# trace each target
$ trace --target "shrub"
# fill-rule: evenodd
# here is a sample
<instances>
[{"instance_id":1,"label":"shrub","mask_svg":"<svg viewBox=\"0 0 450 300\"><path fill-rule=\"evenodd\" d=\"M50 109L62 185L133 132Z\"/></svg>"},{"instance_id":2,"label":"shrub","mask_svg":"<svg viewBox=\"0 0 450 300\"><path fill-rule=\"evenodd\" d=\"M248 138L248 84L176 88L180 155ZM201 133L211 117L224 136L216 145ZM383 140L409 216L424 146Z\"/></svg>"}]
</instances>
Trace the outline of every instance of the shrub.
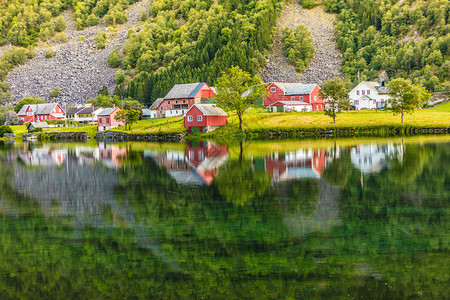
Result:
<instances>
[{"instance_id":1,"label":"shrub","mask_svg":"<svg viewBox=\"0 0 450 300\"><path fill-rule=\"evenodd\" d=\"M318 5L318 3L314 0L299 0L299 4L304 8L309 9L314 7Z\"/></svg>"},{"instance_id":2,"label":"shrub","mask_svg":"<svg viewBox=\"0 0 450 300\"><path fill-rule=\"evenodd\" d=\"M58 32L62 32L66 28L66 24L62 16L58 16L55 23L55 30Z\"/></svg>"},{"instance_id":3,"label":"shrub","mask_svg":"<svg viewBox=\"0 0 450 300\"><path fill-rule=\"evenodd\" d=\"M39 127L37 128L35 128L28 131L31 133L42 132L43 130L43 128Z\"/></svg>"},{"instance_id":4,"label":"shrub","mask_svg":"<svg viewBox=\"0 0 450 300\"><path fill-rule=\"evenodd\" d=\"M2 137L5 135L3 134L13 133L12 129L8 126L4 125L1 125L0 128L0 137Z\"/></svg>"},{"instance_id":5,"label":"shrub","mask_svg":"<svg viewBox=\"0 0 450 300\"><path fill-rule=\"evenodd\" d=\"M47 58L51 58L53 57L55 52L54 51L51 47L50 49L47 49L45 53L45 57Z\"/></svg>"},{"instance_id":6,"label":"shrub","mask_svg":"<svg viewBox=\"0 0 450 300\"><path fill-rule=\"evenodd\" d=\"M145 9L142 9L140 13L140 21L143 22L147 20L147 14Z\"/></svg>"},{"instance_id":7,"label":"shrub","mask_svg":"<svg viewBox=\"0 0 450 300\"><path fill-rule=\"evenodd\" d=\"M60 93L60 88L58 87L56 87L50 92L49 97L51 98L55 98L59 97Z\"/></svg>"},{"instance_id":8,"label":"shrub","mask_svg":"<svg viewBox=\"0 0 450 300\"><path fill-rule=\"evenodd\" d=\"M284 50L289 62L295 65L297 72L301 72L308 67L309 61L313 58L314 54L314 47L310 32L306 26L301 23L294 31L289 28L284 28L282 31L282 37L284 45Z\"/></svg>"},{"instance_id":9,"label":"shrub","mask_svg":"<svg viewBox=\"0 0 450 300\"><path fill-rule=\"evenodd\" d=\"M118 49L116 45L114 49L111 53L108 58L108 63L111 68L116 68L120 66L121 62L119 55Z\"/></svg>"},{"instance_id":10,"label":"shrub","mask_svg":"<svg viewBox=\"0 0 450 300\"><path fill-rule=\"evenodd\" d=\"M99 19L96 15L93 14L89 15L89 16L86 21L86 25L89 26L93 26L98 25L99 21Z\"/></svg>"},{"instance_id":11,"label":"shrub","mask_svg":"<svg viewBox=\"0 0 450 300\"><path fill-rule=\"evenodd\" d=\"M64 43L68 41L67 35L63 32L62 32L55 34L54 38L55 40L56 41L60 43Z\"/></svg>"},{"instance_id":12,"label":"shrub","mask_svg":"<svg viewBox=\"0 0 450 300\"><path fill-rule=\"evenodd\" d=\"M85 41L86 39L87 38L83 35L79 37L81 38L78 39L78 41Z\"/></svg>"},{"instance_id":13,"label":"shrub","mask_svg":"<svg viewBox=\"0 0 450 300\"><path fill-rule=\"evenodd\" d=\"M104 32L100 30L99 30L97 34L94 39L95 41L95 43L98 49L104 49L106 46L107 34Z\"/></svg>"}]
</instances>

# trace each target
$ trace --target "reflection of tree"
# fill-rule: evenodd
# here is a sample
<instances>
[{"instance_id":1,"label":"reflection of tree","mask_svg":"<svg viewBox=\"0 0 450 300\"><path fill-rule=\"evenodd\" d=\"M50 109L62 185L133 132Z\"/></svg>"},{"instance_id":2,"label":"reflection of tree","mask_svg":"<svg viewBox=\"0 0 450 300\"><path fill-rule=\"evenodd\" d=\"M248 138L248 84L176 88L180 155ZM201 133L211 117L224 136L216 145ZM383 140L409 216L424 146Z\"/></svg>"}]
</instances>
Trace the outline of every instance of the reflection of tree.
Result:
<instances>
[{"instance_id":1,"label":"reflection of tree","mask_svg":"<svg viewBox=\"0 0 450 300\"><path fill-rule=\"evenodd\" d=\"M233 203L237 206L242 206L249 200L257 196L261 196L267 189L270 185L270 180L264 171L255 171L251 162L252 161L238 160L228 162L221 170L219 174L216 178L215 182L221 195L228 201Z\"/></svg>"},{"instance_id":2,"label":"reflection of tree","mask_svg":"<svg viewBox=\"0 0 450 300\"><path fill-rule=\"evenodd\" d=\"M412 144L404 145L403 143L403 156L396 156L392 158L388 158L388 164L390 165L388 175L392 180L399 184L404 184L412 181L417 178L417 176L421 175L425 166L433 156L433 152L429 149L417 144Z\"/></svg>"},{"instance_id":3,"label":"reflection of tree","mask_svg":"<svg viewBox=\"0 0 450 300\"><path fill-rule=\"evenodd\" d=\"M279 201L283 201L283 205L286 209L286 212L293 213L299 213L305 216L310 216L314 212L319 196L319 189L318 180L310 179L306 179L302 180L294 181L290 181L283 183L277 184L274 188Z\"/></svg>"},{"instance_id":4,"label":"reflection of tree","mask_svg":"<svg viewBox=\"0 0 450 300\"><path fill-rule=\"evenodd\" d=\"M341 151L339 158L335 154L332 160L327 165L326 169L323 171L322 176L330 185L341 187L345 187L348 181L352 171L354 168L351 161L351 156L349 151Z\"/></svg>"}]
</instances>

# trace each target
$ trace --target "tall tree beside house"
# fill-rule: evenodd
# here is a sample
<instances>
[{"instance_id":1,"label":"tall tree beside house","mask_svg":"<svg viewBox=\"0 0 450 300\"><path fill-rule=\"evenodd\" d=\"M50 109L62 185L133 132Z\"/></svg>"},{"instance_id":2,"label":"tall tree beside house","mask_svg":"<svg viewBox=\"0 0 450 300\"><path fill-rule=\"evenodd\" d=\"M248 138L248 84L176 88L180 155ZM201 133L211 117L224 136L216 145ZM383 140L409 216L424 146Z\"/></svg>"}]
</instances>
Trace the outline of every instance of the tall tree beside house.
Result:
<instances>
[{"instance_id":1,"label":"tall tree beside house","mask_svg":"<svg viewBox=\"0 0 450 300\"><path fill-rule=\"evenodd\" d=\"M35 98L27 97L22 99L15 105L14 110L17 114L18 113L24 105L31 104L41 104L46 103L46 101L42 99L38 98Z\"/></svg>"},{"instance_id":2,"label":"tall tree beside house","mask_svg":"<svg viewBox=\"0 0 450 300\"><path fill-rule=\"evenodd\" d=\"M337 114L341 112L341 110L349 106L349 102L347 98L347 93L343 79L337 78L328 80L321 89L320 93L322 98L326 103L324 111L325 115L329 116L329 117L333 118L333 124L336 125L336 118Z\"/></svg>"},{"instance_id":3,"label":"tall tree beside house","mask_svg":"<svg viewBox=\"0 0 450 300\"><path fill-rule=\"evenodd\" d=\"M407 80L402 78L398 78L391 81L388 85L390 98L387 102L390 106L394 114L401 114L401 123L403 123L405 113L411 113L417 108L421 107L423 103L429 100L430 96L426 88L421 85L413 85L410 80Z\"/></svg>"},{"instance_id":4,"label":"tall tree beside house","mask_svg":"<svg viewBox=\"0 0 450 300\"><path fill-rule=\"evenodd\" d=\"M121 121L124 122L126 127L128 126L128 129L131 129L131 126L139 120L141 112L138 110L132 109L128 109L130 110L121 110L116 113L115 118L117 121Z\"/></svg>"},{"instance_id":5,"label":"tall tree beside house","mask_svg":"<svg viewBox=\"0 0 450 300\"><path fill-rule=\"evenodd\" d=\"M236 111L239 121L239 129L242 131L243 116L246 110L257 100L264 98L266 95L266 86L262 84L259 78L255 76L252 77L249 73L236 66L231 68L227 72L223 72L221 77L218 79L216 87L217 92L214 97L217 105L227 110L232 110Z\"/></svg>"}]
</instances>

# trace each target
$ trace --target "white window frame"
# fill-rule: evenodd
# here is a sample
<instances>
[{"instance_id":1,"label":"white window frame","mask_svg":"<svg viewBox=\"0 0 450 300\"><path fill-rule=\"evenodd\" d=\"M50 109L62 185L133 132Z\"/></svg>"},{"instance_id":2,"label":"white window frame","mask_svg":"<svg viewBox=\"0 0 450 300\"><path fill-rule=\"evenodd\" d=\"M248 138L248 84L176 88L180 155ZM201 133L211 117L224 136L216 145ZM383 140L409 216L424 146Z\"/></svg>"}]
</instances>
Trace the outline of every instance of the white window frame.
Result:
<instances>
[{"instance_id":1,"label":"white window frame","mask_svg":"<svg viewBox=\"0 0 450 300\"><path fill-rule=\"evenodd\" d=\"M188 122L192 122L193 120L193 116L189 115L188 117L187 115L187 120Z\"/></svg>"},{"instance_id":2,"label":"white window frame","mask_svg":"<svg viewBox=\"0 0 450 300\"><path fill-rule=\"evenodd\" d=\"M295 101L295 96L292 96L291 99L291 101Z\"/></svg>"},{"instance_id":3,"label":"white window frame","mask_svg":"<svg viewBox=\"0 0 450 300\"><path fill-rule=\"evenodd\" d=\"M200 122L202 121L202 115L197 115L197 121Z\"/></svg>"},{"instance_id":4,"label":"white window frame","mask_svg":"<svg viewBox=\"0 0 450 300\"><path fill-rule=\"evenodd\" d=\"M276 87L271 87L270 91L272 92L276 92Z\"/></svg>"}]
</instances>

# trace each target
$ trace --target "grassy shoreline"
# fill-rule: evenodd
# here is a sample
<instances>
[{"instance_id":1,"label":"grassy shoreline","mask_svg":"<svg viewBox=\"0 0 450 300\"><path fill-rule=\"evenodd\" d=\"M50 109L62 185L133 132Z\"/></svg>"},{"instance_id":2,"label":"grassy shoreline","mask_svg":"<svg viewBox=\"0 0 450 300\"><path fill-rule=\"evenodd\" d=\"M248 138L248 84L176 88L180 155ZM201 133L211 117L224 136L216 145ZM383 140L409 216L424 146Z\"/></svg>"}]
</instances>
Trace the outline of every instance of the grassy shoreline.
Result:
<instances>
[{"instance_id":1,"label":"grassy shoreline","mask_svg":"<svg viewBox=\"0 0 450 300\"><path fill-rule=\"evenodd\" d=\"M450 129L450 101L434 108L420 110L405 116L405 123L401 123L400 116L394 115L389 111L353 111L340 113L336 120L336 126L332 126L332 119L326 116L321 112L315 112L301 113L297 112L285 113L268 113L260 108L253 108L244 116L243 133L238 130L238 119L235 113L229 113L228 124L212 132L205 134L188 134L184 137L189 140L202 139L224 140L255 139L288 138L312 138L332 136L387 136L421 134L423 128L433 128ZM132 135L164 135L178 133L186 133L182 116L172 118L144 120L140 121L129 130L122 126L112 129L113 132L121 132ZM87 127L53 128L47 132L87 132L92 140L96 133L96 126L85 126ZM16 140L21 139L22 134L27 132L25 126L12 126L14 132L17 136ZM429 134L439 132L427 132Z\"/></svg>"}]
</instances>

